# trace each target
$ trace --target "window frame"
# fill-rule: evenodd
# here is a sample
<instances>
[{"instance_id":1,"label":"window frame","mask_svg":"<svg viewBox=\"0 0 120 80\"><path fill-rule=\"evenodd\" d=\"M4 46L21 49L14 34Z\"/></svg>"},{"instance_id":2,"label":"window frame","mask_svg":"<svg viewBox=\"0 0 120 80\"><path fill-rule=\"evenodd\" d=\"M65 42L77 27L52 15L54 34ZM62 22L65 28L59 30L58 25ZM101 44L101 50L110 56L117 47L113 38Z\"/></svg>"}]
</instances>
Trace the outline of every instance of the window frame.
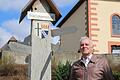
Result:
<instances>
[{"instance_id":1,"label":"window frame","mask_svg":"<svg viewBox=\"0 0 120 80\"><path fill-rule=\"evenodd\" d=\"M120 14L116 13L115 13L111 15L110 21L111 29L110 27L111 31L110 34L111 32L111 37L120 37L120 34L113 34L113 30L112 21L113 20L112 17L114 16L118 16L120 19Z\"/></svg>"},{"instance_id":2,"label":"window frame","mask_svg":"<svg viewBox=\"0 0 120 80\"><path fill-rule=\"evenodd\" d=\"M112 52L112 50L111 46L114 45L115 45L119 46L120 44L120 42L112 41L108 41L108 53L112 54L111 50Z\"/></svg>"}]
</instances>

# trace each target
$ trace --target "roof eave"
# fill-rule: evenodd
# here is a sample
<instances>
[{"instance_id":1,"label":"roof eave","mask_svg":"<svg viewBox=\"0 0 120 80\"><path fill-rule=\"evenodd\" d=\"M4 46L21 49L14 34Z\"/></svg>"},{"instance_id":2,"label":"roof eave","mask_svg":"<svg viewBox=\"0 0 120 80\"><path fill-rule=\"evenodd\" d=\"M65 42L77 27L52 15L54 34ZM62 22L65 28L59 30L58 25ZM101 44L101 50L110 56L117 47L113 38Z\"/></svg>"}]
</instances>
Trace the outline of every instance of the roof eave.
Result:
<instances>
[{"instance_id":1,"label":"roof eave","mask_svg":"<svg viewBox=\"0 0 120 80\"><path fill-rule=\"evenodd\" d=\"M63 20L56 26L60 28L68 19L74 12L78 9L85 0L79 0L79 1L70 11L63 19Z\"/></svg>"},{"instance_id":2,"label":"roof eave","mask_svg":"<svg viewBox=\"0 0 120 80\"><path fill-rule=\"evenodd\" d=\"M59 11L55 4L54 4L52 0L47 0L48 4L50 5L51 11L55 13L55 21L52 22L54 26L56 23L62 16Z\"/></svg>"},{"instance_id":3,"label":"roof eave","mask_svg":"<svg viewBox=\"0 0 120 80\"><path fill-rule=\"evenodd\" d=\"M62 17L59 11L56 7L54 3L50 0L47 0L48 3L51 9L51 11L55 13L56 19L55 17L56 20L52 22L54 26L58 20ZM28 3L23 9L21 13L20 19L19 22L20 24L21 22L27 14L27 11L29 11L36 0L30 0Z\"/></svg>"},{"instance_id":4,"label":"roof eave","mask_svg":"<svg viewBox=\"0 0 120 80\"><path fill-rule=\"evenodd\" d=\"M19 23L21 23L21 22L27 14L27 11L29 11L36 0L30 0L23 9L22 9L20 18Z\"/></svg>"}]
</instances>

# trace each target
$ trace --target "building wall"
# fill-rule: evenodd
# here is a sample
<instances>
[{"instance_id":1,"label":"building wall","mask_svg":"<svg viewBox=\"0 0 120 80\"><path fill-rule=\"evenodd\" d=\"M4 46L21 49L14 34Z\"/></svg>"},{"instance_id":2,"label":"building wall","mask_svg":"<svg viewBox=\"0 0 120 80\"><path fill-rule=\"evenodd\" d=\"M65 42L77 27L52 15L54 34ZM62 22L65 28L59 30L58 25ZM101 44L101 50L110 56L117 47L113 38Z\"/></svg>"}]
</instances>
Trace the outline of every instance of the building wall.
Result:
<instances>
[{"instance_id":1,"label":"building wall","mask_svg":"<svg viewBox=\"0 0 120 80\"><path fill-rule=\"evenodd\" d=\"M73 52L77 52L79 48L79 41L81 36L85 36L86 32L87 34L86 27L88 25L85 24L86 20L85 21L86 14L85 16L86 8L85 10L86 4L86 2L85 2L71 15L73 16L69 16L71 17L60 27L63 28L64 31L64 28L75 27L77 28L77 31L73 33L61 35L61 46L60 47L63 52L69 52L69 51Z\"/></svg>"},{"instance_id":2,"label":"building wall","mask_svg":"<svg viewBox=\"0 0 120 80\"><path fill-rule=\"evenodd\" d=\"M8 58L6 59L11 60L9 61L17 64L28 64L26 61L26 56L27 58L28 54L24 54L11 51L4 51L6 50L2 51L2 58Z\"/></svg>"},{"instance_id":3,"label":"building wall","mask_svg":"<svg viewBox=\"0 0 120 80\"><path fill-rule=\"evenodd\" d=\"M111 34L111 27L112 25L111 21L111 17L114 13L118 13L119 15L120 11L120 1L108 0L109 1L99 0L91 0L88 2L89 4L90 9L89 7L90 14L89 12L90 18L89 16L90 23L89 21L90 27L90 36L93 41L94 41L96 53L103 53L105 54L110 52L109 47L110 42L114 42L112 43L117 42L119 45L120 43L120 37L112 37Z\"/></svg>"}]
</instances>

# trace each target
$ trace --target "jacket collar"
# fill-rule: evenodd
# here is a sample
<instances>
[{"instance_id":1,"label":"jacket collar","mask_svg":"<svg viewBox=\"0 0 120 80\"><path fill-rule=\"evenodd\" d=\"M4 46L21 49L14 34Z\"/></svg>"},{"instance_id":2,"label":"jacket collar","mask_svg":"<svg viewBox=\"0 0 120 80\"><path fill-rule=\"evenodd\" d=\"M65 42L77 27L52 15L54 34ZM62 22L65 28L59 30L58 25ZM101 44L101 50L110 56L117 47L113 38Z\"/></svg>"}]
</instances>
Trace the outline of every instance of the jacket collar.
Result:
<instances>
[{"instance_id":1,"label":"jacket collar","mask_svg":"<svg viewBox=\"0 0 120 80\"><path fill-rule=\"evenodd\" d=\"M96 63L96 59L99 57L97 55L93 54L90 60L90 62L95 64ZM80 62L84 63L82 62L84 62L83 57L81 57Z\"/></svg>"}]
</instances>

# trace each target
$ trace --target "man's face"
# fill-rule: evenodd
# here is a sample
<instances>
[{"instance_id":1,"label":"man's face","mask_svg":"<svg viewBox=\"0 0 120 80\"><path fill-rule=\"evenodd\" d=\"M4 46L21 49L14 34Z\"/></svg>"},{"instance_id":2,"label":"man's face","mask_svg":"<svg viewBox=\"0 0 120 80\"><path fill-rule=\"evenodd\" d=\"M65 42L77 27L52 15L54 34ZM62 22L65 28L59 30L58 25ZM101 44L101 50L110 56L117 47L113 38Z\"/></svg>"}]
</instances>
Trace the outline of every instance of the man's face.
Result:
<instances>
[{"instance_id":1,"label":"man's face","mask_svg":"<svg viewBox=\"0 0 120 80\"><path fill-rule=\"evenodd\" d=\"M91 44L89 39L85 39L81 41L80 44L80 51L81 51L83 55L88 55L92 53L92 44Z\"/></svg>"}]
</instances>

